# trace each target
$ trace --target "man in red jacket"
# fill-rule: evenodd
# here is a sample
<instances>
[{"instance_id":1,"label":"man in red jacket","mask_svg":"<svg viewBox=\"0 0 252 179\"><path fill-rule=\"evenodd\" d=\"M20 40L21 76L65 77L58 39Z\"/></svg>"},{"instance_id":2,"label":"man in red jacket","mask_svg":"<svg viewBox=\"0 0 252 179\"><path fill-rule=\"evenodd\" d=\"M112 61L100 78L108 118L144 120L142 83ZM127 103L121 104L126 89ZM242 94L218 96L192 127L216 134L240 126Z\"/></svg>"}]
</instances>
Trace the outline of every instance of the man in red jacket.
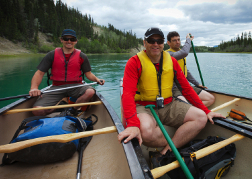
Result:
<instances>
[{"instance_id":1,"label":"man in red jacket","mask_svg":"<svg viewBox=\"0 0 252 179\"><path fill-rule=\"evenodd\" d=\"M57 48L46 55L42 60L38 66L38 69L35 73L32 79L31 83L31 87L29 92L30 96L40 96L34 105L34 107L51 106L56 105L62 98L67 97L72 97L77 99L76 103L88 102L92 97L95 93L95 89L90 86L86 86L75 88L63 90L56 92L48 93L41 95L41 92L38 88L40 84L45 73L51 68L52 77L50 78L53 82L52 87L48 90L51 90L73 86L75 86L82 83L82 79L81 75L83 72L89 80L97 82L102 86L105 82L105 81L96 77L91 71L91 67L89 61L87 57L84 53L79 50L74 48L77 43L77 39L75 31L71 29L64 29L60 39L63 46L62 48ZM43 116L51 113L55 110L39 110L37 111L33 111L33 114L36 115ZM67 111L69 115L76 114L77 107L73 107Z\"/></svg>"},{"instance_id":2,"label":"man in red jacket","mask_svg":"<svg viewBox=\"0 0 252 179\"><path fill-rule=\"evenodd\" d=\"M204 105L186 79L176 59L170 56L167 52L163 51L164 45L164 36L162 31L157 28L151 28L146 31L143 43L146 49L145 51L142 51L129 59L126 65L124 74L123 83L122 108L123 106L126 123L126 129L118 135L119 142L125 138L124 143L129 142L132 138L137 138L140 144L142 143L147 146L152 147L164 147L160 153L163 155L169 150L171 150L168 144L150 111L150 109L146 109L145 106L151 104L157 105L157 100L162 99L164 107L160 106L155 110L163 124L177 128L172 140L177 148L181 147L195 137L205 126L208 120L213 123L212 117L225 117L220 114L212 112ZM173 98L172 93L173 82L175 82L183 95L192 105Z\"/></svg>"}]
</instances>

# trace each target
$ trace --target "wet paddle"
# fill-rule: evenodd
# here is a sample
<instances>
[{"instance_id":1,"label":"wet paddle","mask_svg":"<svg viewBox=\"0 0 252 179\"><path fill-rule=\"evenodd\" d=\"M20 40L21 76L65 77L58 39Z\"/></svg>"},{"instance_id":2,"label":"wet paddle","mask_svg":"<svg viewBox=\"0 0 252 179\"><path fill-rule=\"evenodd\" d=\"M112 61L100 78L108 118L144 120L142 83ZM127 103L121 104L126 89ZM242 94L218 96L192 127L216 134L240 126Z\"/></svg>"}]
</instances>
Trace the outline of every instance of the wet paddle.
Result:
<instances>
[{"instance_id":1,"label":"wet paddle","mask_svg":"<svg viewBox=\"0 0 252 179\"><path fill-rule=\"evenodd\" d=\"M146 108L150 108L151 111L154 117L164 136L172 150L172 151L174 154L179 163L179 164L181 167L183 171L188 179L193 179L193 177L191 173L181 156L174 144L170 137L169 136L163 125L157 115L154 109L152 108L156 106L154 105L147 105Z\"/></svg>"},{"instance_id":2,"label":"wet paddle","mask_svg":"<svg viewBox=\"0 0 252 179\"><path fill-rule=\"evenodd\" d=\"M61 105L53 106L41 107L35 108L19 109L10 110L4 113L4 115L9 114L24 112L27 112L39 110L54 109L64 108L73 107L85 106L90 105L97 105L102 104L102 101L97 101L95 102L81 103L71 104Z\"/></svg>"},{"instance_id":3,"label":"wet paddle","mask_svg":"<svg viewBox=\"0 0 252 179\"><path fill-rule=\"evenodd\" d=\"M91 83L86 84L88 83L86 83L78 85L68 87L64 88L54 89L56 90L50 90L42 92L41 93L41 94L52 93L50 92L60 91L62 90L75 88L80 87L91 85L98 84L98 82L95 82ZM0 98L0 101L8 100L13 99L25 97L30 97L30 95L28 94L24 94L22 95L12 96L10 97Z\"/></svg>"},{"instance_id":4,"label":"wet paddle","mask_svg":"<svg viewBox=\"0 0 252 179\"><path fill-rule=\"evenodd\" d=\"M199 150L196 153L195 151L196 159L198 159L202 158L226 146L236 141L240 140L244 138L244 136L239 134L237 134L227 139L209 146ZM166 173L176 168L180 167L180 165L178 161L176 161L161 167L156 168L150 171L155 179L160 177L164 175Z\"/></svg>"},{"instance_id":5,"label":"wet paddle","mask_svg":"<svg viewBox=\"0 0 252 179\"><path fill-rule=\"evenodd\" d=\"M110 126L112 127L108 127L100 129L89 131L75 133L59 135L50 136L32 139L14 143L3 145L0 146L0 153L9 153L13 152L29 147L40 144L52 142L56 142L65 143L74 140L86 137L95 135L104 134L110 133L117 132L117 130L115 126Z\"/></svg>"}]
</instances>

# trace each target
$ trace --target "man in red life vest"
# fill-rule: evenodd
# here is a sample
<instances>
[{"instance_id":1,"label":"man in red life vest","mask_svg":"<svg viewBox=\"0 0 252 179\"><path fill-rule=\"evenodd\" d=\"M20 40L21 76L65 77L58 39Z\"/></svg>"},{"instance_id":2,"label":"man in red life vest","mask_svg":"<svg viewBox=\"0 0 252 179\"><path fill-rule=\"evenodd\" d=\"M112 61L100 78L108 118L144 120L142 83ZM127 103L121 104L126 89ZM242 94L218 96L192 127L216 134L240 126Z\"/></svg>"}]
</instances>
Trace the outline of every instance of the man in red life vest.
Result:
<instances>
[{"instance_id":1,"label":"man in red life vest","mask_svg":"<svg viewBox=\"0 0 252 179\"><path fill-rule=\"evenodd\" d=\"M177 148L181 147L195 137L205 126L208 120L213 123L212 117L225 117L220 114L212 112L205 106L188 82L183 73L176 59L170 56L168 52L163 51L164 45L164 36L162 31L157 28L151 28L146 31L143 43L146 49L129 59L125 67L123 82L122 106L124 110L124 116L126 120L126 129L118 135L118 139L120 142L124 139L124 143L129 142L132 138L137 138L140 144L142 143L147 146L152 147L164 147L159 156L164 155L167 151L171 149L151 113L150 109L145 108L146 105L153 104L157 106L157 98L163 98L163 107L155 108L155 110L163 124L169 126L176 127L177 129L172 139L173 142ZM182 94L192 105L173 98L172 93L173 81L178 86Z\"/></svg>"},{"instance_id":2,"label":"man in red life vest","mask_svg":"<svg viewBox=\"0 0 252 179\"><path fill-rule=\"evenodd\" d=\"M48 93L41 95L41 92L38 88L40 84L45 73L51 68L51 73L52 75L50 79L53 81L52 86L49 90L52 90L60 88L64 88L78 84L82 84L82 71L89 80L97 82L102 86L105 82L105 81L96 77L91 71L91 67L88 58L84 53L79 50L74 48L77 43L77 39L75 31L71 29L64 29L60 39L63 46L62 48L57 48L46 55L39 64L31 82L31 87L29 93L30 96L40 96L34 105L34 107L51 106L56 105L62 98L67 97L72 97L77 99L76 103L88 102L92 97L95 93L95 89L90 86L86 86L63 90L56 92ZM55 110L40 110L38 111L33 111L33 114L41 116L49 114ZM70 114L75 114L78 107L74 108L69 109Z\"/></svg>"}]
</instances>

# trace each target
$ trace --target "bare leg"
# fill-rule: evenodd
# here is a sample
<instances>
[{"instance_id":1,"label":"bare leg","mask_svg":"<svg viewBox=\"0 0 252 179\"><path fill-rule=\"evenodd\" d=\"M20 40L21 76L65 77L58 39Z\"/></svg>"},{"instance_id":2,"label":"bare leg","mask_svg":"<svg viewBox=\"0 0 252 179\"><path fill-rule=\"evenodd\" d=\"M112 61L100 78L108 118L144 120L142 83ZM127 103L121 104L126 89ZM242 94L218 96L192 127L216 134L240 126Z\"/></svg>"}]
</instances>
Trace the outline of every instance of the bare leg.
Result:
<instances>
[{"instance_id":1,"label":"bare leg","mask_svg":"<svg viewBox=\"0 0 252 179\"><path fill-rule=\"evenodd\" d=\"M32 111L33 115L38 116L45 116L53 112L55 110L53 109L47 109L49 110L44 110ZM33 108L44 107L42 106L36 106Z\"/></svg>"},{"instance_id":2,"label":"bare leg","mask_svg":"<svg viewBox=\"0 0 252 179\"><path fill-rule=\"evenodd\" d=\"M187 143L195 137L205 126L207 121L207 117L205 113L201 110L193 106L189 108L188 112L187 112L184 120L184 124L179 127L172 138L172 140L174 144L177 148L181 147ZM171 150L170 146L167 143L166 147L160 153L164 155L167 151L167 150Z\"/></svg>"},{"instance_id":3,"label":"bare leg","mask_svg":"<svg viewBox=\"0 0 252 179\"><path fill-rule=\"evenodd\" d=\"M207 107L213 104L215 100L215 97L211 94L206 91L202 90L198 96L199 96L205 106L207 106Z\"/></svg>"},{"instance_id":4,"label":"bare leg","mask_svg":"<svg viewBox=\"0 0 252 179\"><path fill-rule=\"evenodd\" d=\"M84 94L77 99L75 103L82 103L89 102L91 98L92 98L95 93L96 92L92 89L87 89ZM78 109L80 107L75 107L75 109Z\"/></svg>"},{"instance_id":5,"label":"bare leg","mask_svg":"<svg viewBox=\"0 0 252 179\"><path fill-rule=\"evenodd\" d=\"M199 95L198 95L201 100L206 107L207 105L207 107L212 105L214 103L215 99L215 97L211 94L206 91L202 90ZM179 96L176 98L178 98L186 102L188 102L184 96Z\"/></svg>"},{"instance_id":6,"label":"bare leg","mask_svg":"<svg viewBox=\"0 0 252 179\"><path fill-rule=\"evenodd\" d=\"M140 126L141 136L143 140L143 144L150 147L165 147L167 144L167 142L163 135L154 118L154 117L146 113L141 113L137 115L140 120Z\"/></svg>"},{"instance_id":7,"label":"bare leg","mask_svg":"<svg viewBox=\"0 0 252 179\"><path fill-rule=\"evenodd\" d=\"M82 103L90 101L91 97L92 98L95 93L96 92L92 89L87 89L83 95L79 97L76 101L76 103ZM44 116L49 114L53 112L54 110L55 109L51 109L47 110L43 110L33 111L33 114L36 116ZM41 107L43 106L36 106L33 108ZM77 109L80 107L75 107L75 109Z\"/></svg>"}]
</instances>

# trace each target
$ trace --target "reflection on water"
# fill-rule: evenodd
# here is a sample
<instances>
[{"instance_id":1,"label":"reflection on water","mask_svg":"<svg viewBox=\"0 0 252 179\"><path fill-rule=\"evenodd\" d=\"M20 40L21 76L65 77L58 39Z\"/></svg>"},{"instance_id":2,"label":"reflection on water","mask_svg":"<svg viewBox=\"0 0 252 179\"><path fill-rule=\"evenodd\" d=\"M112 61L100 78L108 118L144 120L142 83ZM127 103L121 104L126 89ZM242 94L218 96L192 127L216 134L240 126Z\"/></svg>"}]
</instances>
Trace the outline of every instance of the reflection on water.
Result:
<instances>
[{"instance_id":1,"label":"reflection on water","mask_svg":"<svg viewBox=\"0 0 252 179\"><path fill-rule=\"evenodd\" d=\"M198 53L197 55L205 85L210 89L237 95L252 97L252 72L251 68L252 64L252 54L248 54L204 53ZM111 55L88 55L91 65L93 73L98 77L107 80L104 86L95 85L96 90L102 94L111 105L120 117L120 98L119 81L123 76L125 64L132 55L128 54L115 54ZM30 82L38 64L41 61L42 57L18 57L14 58L0 58L0 98L19 95L22 94L28 94L30 87ZM196 79L200 82L200 78L195 61L194 56L191 52L187 58L187 62L188 68ZM0 101L0 107L4 106L16 100ZM39 89L47 86L46 82L47 78L45 75Z\"/></svg>"}]
</instances>

